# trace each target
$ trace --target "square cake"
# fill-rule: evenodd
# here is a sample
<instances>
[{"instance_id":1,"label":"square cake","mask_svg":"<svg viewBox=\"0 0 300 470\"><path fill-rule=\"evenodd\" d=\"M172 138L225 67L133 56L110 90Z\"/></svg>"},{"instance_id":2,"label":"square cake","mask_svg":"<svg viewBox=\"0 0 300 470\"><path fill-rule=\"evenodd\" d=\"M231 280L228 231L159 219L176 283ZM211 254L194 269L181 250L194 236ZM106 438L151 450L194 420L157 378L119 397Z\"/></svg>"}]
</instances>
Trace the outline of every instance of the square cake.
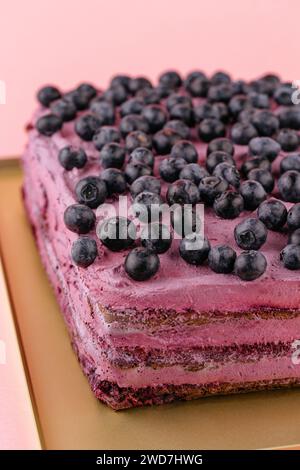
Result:
<instances>
[{"instance_id":1,"label":"square cake","mask_svg":"<svg viewBox=\"0 0 300 470\"><path fill-rule=\"evenodd\" d=\"M300 155L299 151L300 107L293 103L293 87L272 73L250 82L233 80L227 73L219 72L210 77L200 71L193 72L183 79L176 71L168 71L161 75L155 86L145 77L114 76L106 90L100 90L87 82L65 93L53 86L45 86L37 94L39 105L27 127L28 141L23 157L24 177L23 198L40 254L65 320L75 353L96 397L116 410L145 405L168 403L174 400L188 400L205 396L296 386L300 384L300 270Z\"/></svg>"}]
</instances>

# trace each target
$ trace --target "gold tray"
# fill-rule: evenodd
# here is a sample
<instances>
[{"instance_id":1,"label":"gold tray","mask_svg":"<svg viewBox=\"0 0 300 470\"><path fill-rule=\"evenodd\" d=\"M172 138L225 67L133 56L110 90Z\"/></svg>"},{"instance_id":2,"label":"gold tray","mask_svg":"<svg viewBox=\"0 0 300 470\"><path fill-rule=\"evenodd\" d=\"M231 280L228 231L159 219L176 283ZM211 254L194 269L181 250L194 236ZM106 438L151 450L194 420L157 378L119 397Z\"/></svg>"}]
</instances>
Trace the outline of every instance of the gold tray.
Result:
<instances>
[{"instance_id":1,"label":"gold tray","mask_svg":"<svg viewBox=\"0 0 300 470\"><path fill-rule=\"evenodd\" d=\"M44 448L51 449L245 449L300 446L300 389L280 391L252 393L244 395L204 398L197 401L115 412L95 399L73 353L59 308L41 264L31 231L24 212L20 192L22 176L18 160L0 162L0 244L15 317L20 334L28 371L28 380L33 393Z\"/></svg>"}]
</instances>

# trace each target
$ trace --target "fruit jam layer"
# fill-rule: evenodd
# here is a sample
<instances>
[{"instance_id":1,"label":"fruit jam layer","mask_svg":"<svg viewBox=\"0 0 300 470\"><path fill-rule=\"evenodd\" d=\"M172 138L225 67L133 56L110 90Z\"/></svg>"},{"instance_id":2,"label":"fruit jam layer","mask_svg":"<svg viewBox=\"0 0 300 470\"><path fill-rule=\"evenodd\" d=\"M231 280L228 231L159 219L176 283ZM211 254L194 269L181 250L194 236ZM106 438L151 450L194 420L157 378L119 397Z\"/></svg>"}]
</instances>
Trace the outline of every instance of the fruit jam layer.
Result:
<instances>
[{"instance_id":1,"label":"fruit jam layer","mask_svg":"<svg viewBox=\"0 0 300 470\"><path fill-rule=\"evenodd\" d=\"M268 261L268 268L264 275L250 284L232 275L222 275L214 273L205 266L197 267L189 265L182 260L178 253L178 240L175 240L170 250L161 256L161 268L155 277L143 283L132 281L124 272L123 264L126 253L115 253L104 250L98 240L99 258L88 269L84 270L70 265L69 269L75 271L77 279L81 279L82 283L88 287L90 297L107 309L121 312L133 308L139 311L150 308L165 311L185 312L191 310L197 312L257 312L261 310L274 310L298 311L300 303L300 287L298 273L284 268L279 259L279 253L286 244L286 235L269 231L267 241L262 250ZM65 255L70 253L72 243L78 236L66 229L63 220L63 214L66 207L75 202L73 192L75 184L80 178L91 174L98 175L101 169L97 152L91 143L82 142L74 132L72 124L65 124L62 130L50 138L40 136L34 128L29 131L29 141L24 158L25 169L35 175L31 183L36 185L35 178L39 177L40 181L39 194L36 200L40 199L49 228L55 232L56 254L58 259L64 259ZM237 223L252 214L245 212L236 220L220 220L208 210L205 215L205 232L212 245L226 243L236 248L233 231ZM79 144L84 147L89 158L89 162L84 169L67 172L60 166L57 157L59 149L70 144ZM205 155L205 144L198 144L200 159ZM236 149L241 161L245 147L237 147ZM47 205L51 200L51 212ZM281 157L277 158L276 165L278 165ZM155 158L159 163L160 157Z\"/></svg>"}]
</instances>

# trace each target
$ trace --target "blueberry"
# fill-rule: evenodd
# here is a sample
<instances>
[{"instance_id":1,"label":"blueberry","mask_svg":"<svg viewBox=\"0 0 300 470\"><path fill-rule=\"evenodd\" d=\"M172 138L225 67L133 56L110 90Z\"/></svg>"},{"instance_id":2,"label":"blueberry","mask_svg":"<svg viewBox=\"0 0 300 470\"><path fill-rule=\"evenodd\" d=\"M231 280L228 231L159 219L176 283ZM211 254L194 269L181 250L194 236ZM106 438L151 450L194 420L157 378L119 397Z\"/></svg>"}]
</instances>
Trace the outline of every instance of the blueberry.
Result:
<instances>
[{"instance_id":1,"label":"blueberry","mask_svg":"<svg viewBox=\"0 0 300 470\"><path fill-rule=\"evenodd\" d=\"M208 144L207 149L207 156L211 153L217 151L222 151L233 156L234 154L234 146L232 142L229 139L225 138L218 138L213 140Z\"/></svg>"},{"instance_id":2,"label":"blueberry","mask_svg":"<svg viewBox=\"0 0 300 470\"><path fill-rule=\"evenodd\" d=\"M145 119L141 116L139 115L131 114L123 117L120 122L119 126L121 133L124 137L130 133L137 130L147 133L149 132L149 128L148 124Z\"/></svg>"},{"instance_id":3,"label":"blueberry","mask_svg":"<svg viewBox=\"0 0 300 470\"><path fill-rule=\"evenodd\" d=\"M120 108L120 115L123 117L127 115L134 114L141 114L142 111L144 107L144 101L139 97L133 97L135 98L131 98L123 103Z\"/></svg>"},{"instance_id":4,"label":"blueberry","mask_svg":"<svg viewBox=\"0 0 300 470\"><path fill-rule=\"evenodd\" d=\"M254 116L257 111L256 112L255 108L246 108L240 112L237 117L237 121L242 123L245 124L251 123Z\"/></svg>"},{"instance_id":5,"label":"blueberry","mask_svg":"<svg viewBox=\"0 0 300 470\"><path fill-rule=\"evenodd\" d=\"M206 119L205 119L199 124L198 131L199 138L201 139L205 142L209 142L214 139L220 137L224 137L225 135L225 128L224 124L220 121L216 119L210 118Z\"/></svg>"},{"instance_id":6,"label":"blueberry","mask_svg":"<svg viewBox=\"0 0 300 470\"><path fill-rule=\"evenodd\" d=\"M235 265L235 272L239 278L245 281L251 281L256 279L262 275L265 271L267 267L267 262L265 256L261 253L257 251L252 250L243 252L236 258Z\"/></svg>"},{"instance_id":7,"label":"blueberry","mask_svg":"<svg viewBox=\"0 0 300 470\"><path fill-rule=\"evenodd\" d=\"M68 122L72 120L76 117L77 110L74 104L70 101L65 100L63 99L59 99L51 104L51 109L52 113L58 116L64 122Z\"/></svg>"},{"instance_id":8,"label":"blueberry","mask_svg":"<svg viewBox=\"0 0 300 470\"><path fill-rule=\"evenodd\" d=\"M274 99L278 105L290 106L293 104L291 99L292 97L293 91L294 91L291 86L282 86L278 87L274 94Z\"/></svg>"},{"instance_id":9,"label":"blueberry","mask_svg":"<svg viewBox=\"0 0 300 470\"><path fill-rule=\"evenodd\" d=\"M198 185L202 179L203 178L207 176L209 176L209 174L206 169L202 167L196 163L191 163L186 165L185 165L181 171L180 170L179 178L182 179L186 179L191 181Z\"/></svg>"},{"instance_id":10,"label":"blueberry","mask_svg":"<svg viewBox=\"0 0 300 470\"><path fill-rule=\"evenodd\" d=\"M166 105L169 112L171 111L174 106L180 105L184 105L190 108L192 107L192 101L190 97L188 96L177 93L172 93L168 98L166 102Z\"/></svg>"},{"instance_id":11,"label":"blueberry","mask_svg":"<svg viewBox=\"0 0 300 470\"><path fill-rule=\"evenodd\" d=\"M214 169L213 172L213 176L216 176L221 178L227 181L229 185L233 186L234 188L238 188L240 185L240 175L235 165L233 165L227 162L221 162L223 163L219 163Z\"/></svg>"},{"instance_id":12,"label":"blueberry","mask_svg":"<svg viewBox=\"0 0 300 470\"><path fill-rule=\"evenodd\" d=\"M166 198L169 205L178 204L182 205L187 204L196 204L199 200L199 190L196 184L189 180L179 179L168 187Z\"/></svg>"},{"instance_id":13,"label":"blueberry","mask_svg":"<svg viewBox=\"0 0 300 470\"><path fill-rule=\"evenodd\" d=\"M270 95L272 94L270 88L270 84L264 80L262 79L257 79L259 80L254 80L249 83L249 91L253 91L257 93L262 93Z\"/></svg>"},{"instance_id":14,"label":"blueberry","mask_svg":"<svg viewBox=\"0 0 300 470\"><path fill-rule=\"evenodd\" d=\"M274 161L280 152L281 148L280 144L273 139L269 137L256 137L251 139L249 143L249 150L252 156L258 156L262 158L265 158L272 162Z\"/></svg>"},{"instance_id":15,"label":"blueberry","mask_svg":"<svg viewBox=\"0 0 300 470\"><path fill-rule=\"evenodd\" d=\"M77 88L76 90L80 93L83 94L91 100L92 99L97 95L97 90L94 86L89 83L81 83Z\"/></svg>"},{"instance_id":16,"label":"blueberry","mask_svg":"<svg viewBox=\"0 0 300 470\"><path fill-rule=\"evenodd\" d=\"M292 270L296 270L300 269L300 245L296 244L289 244L281 251L280 255L280 259L283 263L285 268Z\"/></svg>"},{"instance_id":17,"label":"blueberry","mask_svg":"<svg viewBox=\"0 0 300 470\"><path fill-rule=\"evenodd\" d=\"M72 170L74 168L83 168L87 162L87 156L85 152L82 148L73 146L68 146L61 148L59 152L58 157L60 164L68 171Z\"/></svg>"},{"instance_id":18,"label":"blueberry","mask_svg":"<svg viewBox=\"0 0 300 470\"><path fill-rule=\"evenodd\" d=\"M240 113L245 110L248 109L252 109L252 106L248 97L243 95L239 95L232 97L228 104L228 109L230 114L234 120L236 120Z\"/></svg>"},{"instance_id":19,"label":"blueberry","mask_svg":"<svg viewBox=\"0 0 300 470\"><path fill-rule=\"evenodd\" d=\"M167 98L172 92L173 91L169 88L163 85L158 85L155 89L159 95L160 99Z\"/></svg>"},{"instance_id":20,"label":"blueberry","mask_svg":"<svg viewBox=\"0 0 300 470\"><path fill-rule=\"evenodd\" d=\"M49 136L51 136L62 128L62 122L61 118L53 114L49 114L43 116L38 119L36 123L36 127L39 133L45 136L51 137Z\"/></svg>"},{"instance_id":21,"label":"blueberry","mask_svg":"<svg viewBox=\"0 0 300 470\"><path fill-rule=\"evenodd\" d=\"M75 240L72 245L71 252L72 259L76 265L81 267L86 268L92 264L95 260L98 254L97 245L95 240L86 236L82 236Z\"/></svg>"},{"instance_id":22,"label":"blueberry","mask_svg":"<svg viewBox=\"0 0 300 470\"><path fill-rule=\"evenodd\" d=\"M102 167L106 169L107 168L122 168L123 165L125 160L125 150L119 143L111 142L112 143L105 144L101 150L100 153L100 159Z\"/></svg>"},{"instance_id":23,"label":"blueberry","mask_svg":"<svg viewBox=\"0 0 300 470\"><path fill-rule=\"evenodd\" d=\"M252 124L248 123L244 123L238 122L232 126L231 133L231 137L234 143L240 145L247 145L251 139L257 136L257 132L255 128Z\"/></svg>"},{"instance_id":24,"label":"blueberry","mask_svg":"<svg viewBox=\"0 0 300 470\"><path fill-rule=\"evenodd\" d=\"M100 100L95 100L91 103L90 107L90 111L97 116L97 118L102 126L113 125L115 122L115 112L114 108L111 103L105 102L107 101L102 101L101 97Z\"/></svg>"},{"instance_id":25,"label":"blueberry","mask_svg":"<svg viewBox=\"0 0 300 470\"><path fill-rule=\"evenodd\" d=\"M101 125L101 121L95 116L90 114L86 114L86 115L80 117L76 120L75 125L75 131L80 138L85 141L90 141L92 140L94 135Z\"/></svg>"},{"instance_id":26,"label":"blueberry","mask_svg":"<svg viewBox=\"0 0 300 470\"><path fill-rule=\"evenodd\" d=\"M152 84L149 79L140 76L140 77L131 78L128 85L129 89L129 91L133 94L137 93L137 92L146 88L151 88L153 87Z\"/></svg>"},{"instance_id":27,"label":"blueberry","mask_svg":"<svg viewBox=\"0 0 300 470\"><path fill-rule=\"evenodd\" d=\"M223 151L215 151L207 155L206 162L206 167L209 172L212 173L216 166L222 162L226 162L230 164L230 165L234 165L235 163L232 156L229 154Z\"/></svg>"},{"instance_id":28,"label":"blueberry","mask_svg":"<svg viewBox=\"0 0 300 470\"><path fill-rule=\"evenodd\" d=\"M300 228L297 229L289 235L289 244L300 245Z\"/></svg>"},{"instance_id":29,"label":"blueberry","mask_svg":"<svg viewBox=\"0 0 300 470\"><path fill-rule=\"evenodd\" d=\"M276 90L280 83L280 79L277 75L268 73L270 74L268 74L264 75L260 80L262 83L263 81L265 92L270 96L272 96L275 90Z\"/></svg>"},{"instance_id":30,"label":"blueberry","mask_svg":"<svg viewBox=\"0 0 300 470\"><path fill-rule=\"evenodd\" d=\"M178 158L176 157L182 158L188 163L196 163L198 160L198 153L194 145L190 142L186 140L182 140L175 143L171 150L171 157L173 157Z\"/></svg>"},{"instance_id":31,"label":"blueberry","mask_svg":"<svg viewBox=\"0 0 300 470\"><path fill-rule=\"evenodd\" d=\"M193 70L195 71L191 71L187 76L184 82L184 86L186 87L190 82L197 78L207 79L207 78L206 74L202 71L198 70Z\"/></svg>"},{"instance_id":32,"label":"blueberry","mask_svg":"<svg viewBox=\"0 0 300 470\"><path fill-rule=\"evenodd\" d=\"M265 242L267 238L267 229L263 222L255 218L248 218L241 222L235 227L234 231L234 235L237 245L241 248L245 250L258 250Z\"/></svg>"},{"instance_id":33,"label":"blueberry","mask_svg":"<svg viewBox=\"0 0 300 470\"><path fill-rule=\"evenodd\" d=\"M232 83L233 90L235 95L247 94L249 92L249 88L247 84L244 80L237 80L233 82Z\"/></svg>"},{"instance_id":34,"label":"blueberry","mask_svg":"<svg viewBox=\"0 0 300 470\"><path fill-rule=\"evenodd\" d=\"M279 131L277 136L277 140L278 142L281 146L282 150L287 152L294 151L298 148L299 144L299 137L296 131L292 129L286 129L284 128Z\"/></svg>"},{"instance_id":35,"label":"blueberry","mask_svg":"<svg viewBox=\"0 0 300 470\"><path fill-rule=\"evenodd\" d=\"M126 179L129 184L131 184L137 179L143 176L150 176L152 173L152 169L148 166L144 164L140 163L128 163L125 168L125 171L124 171Z\"/></svg>"},{"instance_id":36,"label":"blueberry","mask_svg":"<svg viewBox=\"0 0 300 470\"><path fill-rule=\"evenodd\" d=\"M120 194L125 192L127 186L125 177L124 173L120 170L115 168L109 168L102 171L101 175L101 179L103 179L107 185L108 195L116 194Z\"/></svg>"},{"instance_id":37,"label":"blueberry","mask_svg":"<svg viewBox=\"0 0 300 470\"><path fill-rule=\"evenodd\" d=\"M143 89L138 91L136 95L137 98L141 98L143 101L145 105L155 104L159 104L162 97L161 90L157 88L145 88Z\"/></svg>"},{"instance_id":38,"label":"blueberry","mask_svg":"<svg viewBox=\"0 0 300 470\"><path fill-rule=\"evenodd\" d=\"M209 88L207 96L209 101L216 102L223 102L228 103L232 97L233 95L233 89L230 83L223 83L221 84L212 86Z\"/></svg>"},{"instance_id":39,"label":"blueberry","mask_svg":"<svg viewBox=\"0 0 300 470\"><path fill-rule=\"evenodd\" d=\"M139 218L143 222L148 223L153 222L161 218L162 212L162 206L163 202L159 194L147 191L143 191L137 195L134 199L133 209L135 216Z\"/></svg>"},{"instance_id":40,"label":"blueberry","mask_svg":"<svg viewBox=\"0 0 300 470\"><path fill-rule=\"evenodd\" d=\"M191 233L181 240L179 248L180 256L188 263L194 265L202 265L207 258L209 254L210 248L210 244L208 240L204 237L198 233Z\"/></svg>"},{"instance_id":41,"label":"blueberry","mask_svg":"<svg viewBox=\"0 0 300 470\"><path fill-rule=\"evenodd\" d=\"M221 71L218 71L214 73L211 78L211 82L213 85L217 85L225 83L229 83L231 82L231 78L229 74L225 72Z\"/></svg>"},{"instance_id":42,"label":"blueberry","mask_svg":"<svg viewBox=\"0 0 300 470\"><path fill-rule=\"evenodd\" d=\"M153 223L146 226L143 230L141 234L141 242L144 247L150 251L158 254L162 254L168 251L171 246L172 242L172 237L170 232L167 226L163 224L159 223Z\"/></svg>"},{"instance_id":43,"label":"blueberry","mask_svg":"<svg viewBox=\"0 0 300 470\"><path fill-rule=\"evenodd\" d=\"M64 213L64 223L68 229L79 234L85 234L92 230L94 227L96 219L95 215L91 208L87 207L86 205L80 204L75 204L68 206Z\"/></svg>"},{"instance_id":44,"label":"blueberry","mask_svg":"<svg viewBox=\"0 0 300 470\"><path fill-rule=\"evenodd\" d=\"M247 96L249 96L250 102L253 107L263 109L269 108L270 104L269 97L267 94L263 93L252 92Z\"/></svg>"},{"instance_id":45,"label":"blueberry","mask_svg":"<svg viewBox=\"0 0 300 470\"><path fill-rule=\"evenodd\" d=\"M126 101L128 96L128 92L124 86L120 85L114 85L106 90L103 95L104 99L110 102L115 106L119 106L120 105Z\"/></svg>"},{"instance_id":46,"label":"blueberry","mask_svg":"<svg viewBox=\"0 0 300 470\"><path fill-rule=\"evenodd\" d=\"M248 173L248 177L250 180L254 180L259 182L264 188L267 193L269 193L273 191L274 187L274 178L271 173L267 170L256 168L258 169L253 169Z\"/></svg>"},{"instance_id":47,"label":"blueberry","mask_svg":"<svg viewBox=\"0 0 300 470\"><path fill-rule=\"evenodd\" d=\"M241 171L245 177L247 177L249 172L253 169L258 168L263 169L269 171L271 171L271 164L269 160L259 157L255 157L249 159L245 161L241 167Z\"/></svg>"},{"instance_id":48,"label":"blueberry","mask_svg":"<svg viewBox=\"0 0 300 470\"><path fill-rule=\"evenodd\" d=\"M52 86L45 86L38 91L37 96L38 101L45 107L49 107L49 106L52 102L61 98L61 94L59 90L56 87Z\"/></svg>"},{"instance_id":49,"label":"blueberry","mask_svg":"<svg viewBox=\"0 0 300 470\"><path fill-rule=\"evenodd\" d=\"M135 197L139 194L144 191L147 191L152 192L156 194L160 194L161 192L161 183L159 179L153 176L142 176L133 182L130 188L130 191L133 197Z\"/></svg>"},{"instance_id":50,"label":"blueberry","mask_svg":"<svg viewBox=\"0 0 300 470\"><path fill-rule=\"evenodd\" d=\"M130 277L136 281L144 281L149 279L154 276L157 272L159 268L160 264L159 258L157 254L145 248L134 248L127 256L125 262L125 270L129 277Z\"/></svg>"},{"instance_id":51,"label":"blueberry","mask_svg":"<svg viewBox=\"0 0 300 470\"><path fill-rule=\"evenodd\" d=\"M78 111L87 109L89 106L92 97L90 93L83 90L81 92L78 88L67 93L63 96L64 99L73 103Z\"/></svg>"},{"instance_id":52,"label":"blueberry","mask_svg":"<svg viewBox=\"0 0 300 470\"><path fill-rule=\"evenodd\" d=\"M103 126L94 134L93 139L94 144L97 150L101 150L104 146L105 145L113 142L116 143L120 143L121 139L121 135L119 131L116 127L108 126Z\"/></svg>"},{"instance_id":53,"label":"blueberry","mask_svg":"<svg viewBox=\"0 0 300 470\"><path fill-rule=\"evenodd\" d=\"M152 148L152 140L151 136L150 136L144 132L139 130L137 130L130 133L126 136L125 143L126 150L130 153L134 151L137 147L142 147L150 149Z\"/></svg>"},{"instance_id":54,"label":"blueberry","mask_svg":"<svg viewBox=\"0 0 300 470\"><path fill-rule=\"evenodd\" d=\"M159 168L159 172L161 177L164 181L170 182L174 182L175 181L179 178L179 174L184 167L187 163L186 162L183 158L175 157L171 157L165 159L161 161Z\"/></svg>"},{"instance_id":55,"label":"blueberry","mask_svg":"<svg viewBox=\"0 0 300 470\"><path fill-rule=\"evenodd\" d=\"M280 229L285 225L287 218L287 210L284 204L279 200L273 199L269 199L269 200L262 202L258 208L258 212L257 212L259 220L261 220L268 229L272 230L276 230Z\"/></svg>"},{"instance_id":56,"label":"blueberry","mask_svg":"<svg viewBox=\"0 0 300 470\"><path fill-rule=\"evenodd\" d=\"M171 89L175 89L179 88L182 84L182 80L178 72L171 70L172 71L167 71L160 75L159 80L159 84Z\"/></svg>"},{"instance_id":57,"label":"blueberry","mask_svg":"<svg viewBox=\"0 0 300 470\"><path fill-rule=\"evenodd\" d=\"M139 147L134 149L131 153L129 157L129 163L137 164L135 163L137 163L146 165L151 168L153 168L154 164L154 157L152 152L148 148L140 147Z\"/></svg>"},{"instance_id":58,"label":"blueberry","mask_svg":"<svg viewBox=\"0 0 300 470\"><path fill-rule=\"evenodd\" d=\"M185 82L185 87L188 93L189 93L194 97L206 97L209 87L209 82L207 78L203 75L198 76L194 75L193 77L189 76L187 78Z\"/></svg>"},{"instance_id":59,"label":"blueberry","mask_svg":"<svg viewBox=\"0 0 300 470\"><path fill-rule=\"evenodd\" d=\"M230 247L226 245L220 245L211 248L208 257L208 262L209 266L214 272L219 273L230 273L233 271L236 258L236 252Z\"/></svg>"},{"instance_id":60,"label":"blueberry","mask_svg":"<svg viewBox=\"0 0 300 470\"><path fill-rule=\"evenodd\" d=\"M222 102L214 102L212 105L212 114L214 114L210 117L214 117L224 123L226 123L229 121L230 117L228 108L226 104ZM194 114L194 121L195 119L195 112Z\"/></svg>"},{"instance_id":61,"label":"blueberry","mask_svg":"<svg viewBox=\"0 0 300 470\"><path fill-rule=\"evenodd\" d=\"M215 199L213 207L216 214L220 217L224 219L233 219L239 216L243 210L244 206L244 202L242 197L239 193L231 191L226 191L220 195Z\"/></svg>"},{"instance_id":62,"label":"blueberry","mask_svg":"<svg viewBox=\"0 0 300 470\"><path fill-rule=\"evenodd\" d=\"M179 120L186 124L187 126L192 127L194 124L194 116L193 109L189 106L182 104L178 104L174 106L173 106L171 110L170 111L170 115L171 119L178 120Z\"/></svg>"},{"instance_id":63,"label":"blueberry","mask_svg":"<svg viewBox=\"0 0 300 470\"><path fill-rule=\"evenodd\" d=\"M124 250L130 248L134 244L136 236L136 231L134 223L125 217L117 216L103 221L101 225L97 227L97 235L103 244L110 250L116 252Z\"/></svg>"},{"instance_id":64,"label":"blueberry","mask_svg":"<svg viewBox=\"0 0 300 470\"><path fill-rule=\"evenodd\" d=\"M260 110L262 111L257 111L253 116L251 121L260 136L271 136L277 132L279 128L279 121L277 117L270 111L264 110Z\"/></svg>"},{"instance_id":65,"label":"blueberry","mask_svg":"<svg viewBox=\"0 0 300 470\"><path fill-rule=\"evenodd\" d=\"M287 216L287 224L289 229L294 230L300 228L300 203L296 203L298 204L294 204L289 210Z\"/></svg>"},{"instance_id":66,"label":"blueberry","mask_svg":"<svg viewBox=\"0 0 300 470\"><path fill-rule=\"evenodd\" d=\"M221 178L214 176L210 176L203 178L200 182L199 186L200 196L200 200L204 202L209 205L212 205L216 197L217 197L222 193L227 190L228 186L228 182Z\"/></svg>"},{"instance_id":67,"label":"blueberry","mask_svg":"<svg viewBox=\"0 0 300 470\"><path fill-rule=\"evenodd\" d=\"M284 108L278 111L278 116L281 128L288 128L296 130L300 130L300 107L298 106L292 106L294 107Z\"/></svg>"},{"instance_id":68,"label":"blueberry","mask_svg":"<svg viewBox=\"0 0 300 470\"><path fill-rule=\"evenodd\" d=\"M290 202L300 202L300 173L294 170L290 170L282 174L278 180L278 188L280 193L283 200Z\"/></svg>"},{"instance_id":69,"label":"blueberry","mask_svg":"<svg viewBox=\"0 0 300 470\"><path fill-rule=\"evenodd\" d=\"M173 207L171 211L171 223L174 230L180 237L185 237L189 234L194 233L198 233L202 226L202 221L201 217L197 212L195 208L190 205L181 206L177 206Z\"/></svg>"},{"instance_id":70,"label":"blueberry","mask_svg":"<svg viewBox=\"0 0 300 470\"><path fill-rule=\"evenodd\" d=\"M77 202L81 204L84 204L91 208L96 208L106 200L107 192L106 183L98 177L92 176L88 176L78 181L75 188L75 191Z\"/></svg>"},{"instance_id":71,"label":"blueberry","mask_svg":"<svg viewBox=\"0 0 300 470\"><path fill-rule=\"evenodd\" d=\"M153 104L145 107L142 111L142 115L149 127L150 132L153 133L157 132L157 131L161 130L167 121L168 116L166 112L163 107L157 104Z\"/></svg>"},{"instance_id":72,"label":"blueberry","mask_svg":"<svg viewBox=\"0 0 300 470\"><path fill-rule=\"evenodd\" d=\"M129 90L130 77L127 75L116 75L111 79L110 84L111 87L118 85L122 85L126 90Z\"/></svg>"},{"instance_id":73,"label":"blueberry","mask_svg":"<svg viewBox=\"0 0 300 470\"><path fill-rule=\"evenodd\" d=\"M217 119L218 121L222 121L226 122L228 117L228 111L226 105L223 104L225 103L203 103L194 107L194 122L199 123L205 119Z\"/></svg>"},{"instance_id":74,"label":"blueberry","mask_svg":"<svg viewBox=\"0 0 300 470\"><path fill-rule=\"evenodd\" d=\"M188 126L183 122L175 119L176 120L171 120L166 123L163 130L171 130L182 139L188 139L190 135L190 130Z\"/></svg>"},{"instance_id":75,"label":"blueberry","mask_svg":"<svg viewBox=\"0 0 300 470\"><path fill-rule=\"evenodd\" d=\"M266 194L265 190L262 185L258 181L250 180L245 180L240 186L240 193L244 200L244 206L246 210L255 210L266 198Z\"/></svg>"}]
</instances>

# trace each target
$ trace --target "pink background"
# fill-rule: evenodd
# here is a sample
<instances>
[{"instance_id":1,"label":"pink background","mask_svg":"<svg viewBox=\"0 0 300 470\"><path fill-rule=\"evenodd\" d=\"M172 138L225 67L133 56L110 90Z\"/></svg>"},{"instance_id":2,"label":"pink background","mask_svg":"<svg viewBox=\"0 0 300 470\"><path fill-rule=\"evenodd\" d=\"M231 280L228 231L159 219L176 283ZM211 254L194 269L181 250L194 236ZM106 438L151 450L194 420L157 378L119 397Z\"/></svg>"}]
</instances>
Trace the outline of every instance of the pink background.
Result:
<instances>
[{"instance_id":1,"label":"pink background","mask_svg":"<svg viewBox=\"0 0 300 470\"><path fill-rule=\"evenodd\" d=\"M251 78L266 71L277 71L286 79L300 79L299 30L300 0L187 0L183 2L179 0L67 0L11 0L1 7L0 48L0 79L5 80L7 85L7 105L0 105L0 156L19 154L25 142L24 125L35 105L34 96L36 90L41 84L52 82L62 87L71 87L79 81L90 80L101 86L105 86L110 76L116 72L143 73L155 79L161 70L176 66L183 74L194 68L200 68L210 73L218 68L228 69L235 77Z\"/></svg>"}]
</instances>

